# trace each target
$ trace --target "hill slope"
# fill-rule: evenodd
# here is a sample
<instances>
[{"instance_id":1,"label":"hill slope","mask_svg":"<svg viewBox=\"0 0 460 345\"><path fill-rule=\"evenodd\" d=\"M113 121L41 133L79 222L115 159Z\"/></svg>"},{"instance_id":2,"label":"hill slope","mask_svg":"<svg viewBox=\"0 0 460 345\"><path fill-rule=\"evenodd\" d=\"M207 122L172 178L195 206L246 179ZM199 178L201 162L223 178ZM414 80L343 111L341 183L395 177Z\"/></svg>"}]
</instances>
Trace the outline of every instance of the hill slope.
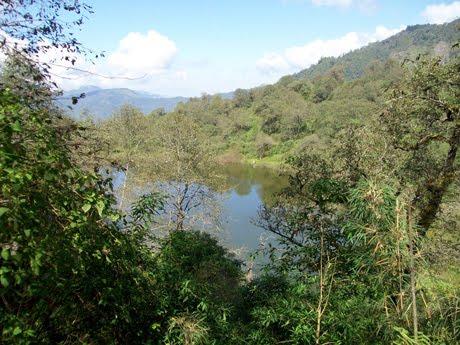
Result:
<instances>
[{"instance_id":1,"label":"hill slope","mask_svg":"<svg viewBox=\"0 0 460 345\"><path fill-rule=\"evenodd\" d=\"M276 83L247 90L236 90L232 99L228 100L212 96L196 98L178 106L174 112L192 117L208 134L224 162L241 161L277 164L292 154L307 149L320 155L338 143L338 137L346 134L344 130L362 126L368 123L384 108L386 100L386 91L406 75L408 66L402 66L401 61L407 57L416 57L419 53L437 54L446 59L452 59L457 57L459 49L451 47L460 39L460 32L456 27L460 22L459 20L443 25L421 25L413 26L386 40L374 43L338 58L328 58L321 61L316 65L297 74L283 77Z\"/></svg>"},{"instance_id":2,"label":"hill slope","mask_svg":"<svg viewBox=\"0 0 460 345\"><path fill-rule=\"evenodd\" d=\"M418 25L410 26L401 32L385 40L373 43L337 58L331 57L323 58L316 64L291 76L284 77L278 83L267 88L270 88L279 84L286 84L286 79L312 79L326 76L331 69L338 68L342 69L345 80L356 80L363 76L368 68L377 62L384 63L390 59L402 60L415 57L419 54L436 54L449 58L454 54L451 46L460 39L460 19L447 24L437 25ZM134 91L126 88L104 89L92 86L88 86L79 89L66 92L58 99L58 103L64 108L75 118L79 117L82 111L86 110L97 119L104 119L111 115L114 111L122 105L128 103L147 113L162 107L167 112L173 111L178 103L190 101L187 97L174 97L170 98L138 91ZM84 92L86 96L70 109L72 96L77 96ZM243 93L259 93L268 87L261 87L250 90L239 90ZM234 92L218 94L223 100L231 100L234 96ZM195 104L198 99L193 99Z\"/></svg>"},{"instance_id":3,"label":"hill slope","mask_svg":"<svg viewBox=\"0 0 460 345\"><path fill-rule=\"evenodd\" d=\"M323 75L333 67L343 67L346 79L358 79L370 65L376 61L384 62L391 58L401 59L414 57L420 54L436 54L448 57L451 54L450 47L459 40L459 33L460 19L449 23L440 25L429 24L409 26L404 30L388 39L370 44L362 48L355 50L337 58L331 57L326 57L322 59L316 64L293 75L298 79L306 78L314 78Z\"/></svg>"}]
</instances>

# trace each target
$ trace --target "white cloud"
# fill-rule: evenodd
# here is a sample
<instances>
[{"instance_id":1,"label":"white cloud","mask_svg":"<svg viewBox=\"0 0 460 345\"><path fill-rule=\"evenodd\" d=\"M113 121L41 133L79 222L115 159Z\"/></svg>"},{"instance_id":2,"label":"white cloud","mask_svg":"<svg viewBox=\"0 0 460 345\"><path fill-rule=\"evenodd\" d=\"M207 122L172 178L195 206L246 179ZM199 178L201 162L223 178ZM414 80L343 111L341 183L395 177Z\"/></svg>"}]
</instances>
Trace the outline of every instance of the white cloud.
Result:
<instances>
[{"instance_id":1,"label":"white cloud","mask_svg":"<svg viewBox=\"0 0 460 345\"><path fill-rule=\"evenodd\" d=\"M290 66L290 65L286 59L281 55L276 53L270 53L266 54L260 59L256 62L256 66L259 70L270 73L272 72L276 72L285 70L289 70Z\"/></svg>"},{"instance_id":2,"label":"white cloud","mask_svg":"<svg viewBox=\"0 0 460 345\"><path fill-rule=\"evenodd\" d=\"M384 40L406 29L406 25L402 25L398 28L392 29L387 28L381 25L376 27L375 32L372 34L367 36L368 41L364 44L367 44L373 42Z\"/></svg>"},{"instance_id":3,"label":"white cloud","mask_svg":"<svg viewBox=\"0 0 460 345\"><path fill-rule=\"evenodd\" d=\"M428 23L436 24L440 24L451 21L455 19L460 17L460 1L456 1L449 4L443 3L435 5L428 5L422 13L422 16L426 19Z\"/></svg>"},{"instance_id":4,"label":"white cloud","mask_svg":"<svg viewBox=\"0 0 460 345\"><path fill-rule=\"evenodd\" d=\"M108 56L108 64L113 67L124 72L138 73L141 72L150 74L160 72L168 68L172 60L177 53L177 49L175 43L166 37L151 29L146 35L135 32L131 32L120 41L119 46L116 51Z\"/></svg>"},{"instance_id":5,"label":"white cloud","mask_svg":"<svg viewBox=\"0 0 460 345\"><path fill-rule=\"evenodd\" d=\"M45 51L38 54L35 58L42 63L49 64L52 78L62 87L66 89L77 87L87 84L92 84L104 87L108 87L112 85L122 85L130 79L138 79L138 83L145 83L144 79L149 79L153 76L170 73L174 77L182 80L186 78L186 71L175 71L171 68L171 64L178 51L175 42L151 29L145 34L134 32L129 33L121 39L116 50L104 58L96 59L95 64L87 62L83 57L68 53L59 48L51 47ZM11 47L14 43L23 46L28 42L11 38L4 32L0 30L0 39L5 39ZM6 57L0 52L0 62ZM78 61L74 66L71 62L72 58ZM63 60L63 56L69 57L69 61Z\"/></svg>"},{"instance_id":6,"label":"white cloud","mask_svg":"<svg viewBox=\"0 0 460 345\"><path fill-rule=\"evenodd\" d=\"M336 39L324 40L318 39L301 46L296 46L285 49L284 54L274 53L265 54L262 58L257 61L256 65L262 72L284 72L288 70L293 71L302 68L306 68L317 62L323 57L336 57L355 49L362 47L372 42L385 39L395 34L404 29L403 25L396 29L389 29L383 26L378 26L373 33L364 33L350 32L341 37Z\"/></svg>"},{"instance_id":7,"label":"white cloud","mask_svg":"<svg viewBox=\"0 0 460 345\"><path fill-rule=\"evenodd\" d=\"M326 40L316 40L308 43L302 46L297 46L289 48L285 50L285 55L290 64L296 67L303 68L307 67L317 62L321 57L338 56L344 53L352 50L358 48L363 45L360 35L354 32L351 32L338 39Z\"/></svg>"},{"instance_id":8,"label":"white cloud","mask_svg":"<svg viewBox=\"0 0 460 345\"><path fill-rule=\"evenodd\" d=\"M51 66L52 76L59 86L66 90L77 88L84 85L94 85L105 88L118 87L129 87L147 90L151 89L166 79L171 83L187 80L187 71L174 66L173 61L177 54L178 50L175 43L167 37L153 30L151 30L144 34L136 32L129 33L119 41L118 47L104 58L96 59L94 63L87 62L83 57L78 58L75 67L66 61L53 60ZM48 62L51 58L62 56L59 52L49 51L41 62Z\"/></svg>"}]
</instances>

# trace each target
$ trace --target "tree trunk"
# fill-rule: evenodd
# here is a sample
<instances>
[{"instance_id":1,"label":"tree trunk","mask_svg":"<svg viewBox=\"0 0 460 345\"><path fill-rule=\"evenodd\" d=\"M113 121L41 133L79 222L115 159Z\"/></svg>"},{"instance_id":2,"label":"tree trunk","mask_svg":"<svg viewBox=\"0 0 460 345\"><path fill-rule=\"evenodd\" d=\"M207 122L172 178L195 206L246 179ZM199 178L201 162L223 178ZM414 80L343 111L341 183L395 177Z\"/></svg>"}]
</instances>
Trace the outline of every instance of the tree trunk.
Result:
<instances>
[{"instance_id":1,"label":"tree trunk","mask_svg":"<svg viewBox=\"0 0 460 345\"><path fill-rule=\"evenodd\" d=\"M122 192L120 200L120 204L119 207L121 211L122 209L125 196L125 193L128 176L129 168L129 163L127 163L126 166L125 171L125 175L122 188Z\"/></svg>"},{"instance_id":2,"label":"tree trunk","mask_svg":"<svg viewBox=\"0 0 460 345\"><path fill-rule=\"evenodd\" d=\"M419 188L418 192L416 194L416 200L414 200L414 204L419 204L419 218L417 223L420 228L421 235L425 235L435 220L442 202L442 199L448 188L453 181L456 175L455 161L456 159L458 148L460 145L460 125L457 125L455 128L449 141L449 149L441 172L438 176Z\"/></svg>"},{"instance_id":3,"label":"tree trunk","mask_svg":"<svg viewBox=\"0 0 460 345\"><path fill-rule=\"evenodd\" d=\"M187 197L187 196L189 189L189 185L190 184L186 183L182 192L177 198L176 205L177 212L176 217L176 231L180 231L184 230L184 224L187 213L188 210L184 206L184 202Z\"/></svg>"}]
</instances>

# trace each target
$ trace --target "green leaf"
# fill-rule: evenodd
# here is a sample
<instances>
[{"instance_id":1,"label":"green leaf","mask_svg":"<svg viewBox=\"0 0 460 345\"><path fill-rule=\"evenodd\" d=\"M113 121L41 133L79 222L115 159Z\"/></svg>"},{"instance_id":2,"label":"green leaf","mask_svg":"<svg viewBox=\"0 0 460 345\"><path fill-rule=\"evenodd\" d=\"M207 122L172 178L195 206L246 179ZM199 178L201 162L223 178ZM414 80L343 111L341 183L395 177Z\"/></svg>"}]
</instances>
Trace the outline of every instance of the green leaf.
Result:
<instances>
[{"instance_id":1,"label":"green leaf","mask_svg":"<svg viewBox=\"0 0 460 345\"><path fill-rule=\"evenodd\" d=\"M3 248L1 252L1 256L4 260L8 260L10 256L10 254L9 249L5 248Z\"/></svg>"},{"instance_id":2,"label":"green leaf","mask_svg":"<svg viewBox=\"0 0 460 345\"><path fill-rule=\"evenodd\" d=\"M87 213L90 209L91 208L91 204L84 204L82 207L83 212Z\"/></svg>"},{"instance_id":3,"label":"green leaf","mask_svg":"<svg viewBox=\"0 0 460 345\"><path fill-rule=\"evenodd\" d=\"M1 285L5 286L3 287L8 287L9 285L8 279L4 276L2 276L4 275L0 276L0 281Z\"/></svg>"},{"instance_id":4,"label":"green leaf","mask_svg":"<svg viewBox=\"0 0 460 345\"><path fill-rule=\"evenodd\" d=\"M99 200L96 205L96 208L98 212L99 216L102 216L102 213L105 207L105 205L103 201L101 200Z\"/></svg>"},{"instance_id":5,"label":"green leaf","mask_svg":"<svg viewBox=\"0 0 460 345\"><path fill-rule=\"evenodd\" d=\"M10 125L11 129L16 132L20 132L21 130L21 126L19 122L20 121L15 121L14 123Z\"/></svg>"},{"instance_id":6,"label":"green leaf","mask_svg":"<svg viewBox=\"0 0 460 345\"><path fill-rule=\"evenodd\" d=\"M31 258L30 263L31 268L34 275L39 275L40 271L41 263L41 259L43 255L41 252L37 252L34 258Z\"/></svg>"},{"instance_id":7,"label":"green leaf","mask_svg":"<svg viewBox=\"0 0 460 345\"><path fill-rule=\"evenodd\" d=\"M110 216L110 220L112 220L114 222L118 220L119 220L120 217L119 214L111 214Z\"/></svg>"},{"instance_id":8,"label":"green leaf","mask_svg":"<svg viewBox=\"0 0 460 345\"><path fill-rule=\"evenodd\" d=\"M5 207L0 207L0 217L8 211L9 211L9 209Z\"/></svg>"},{"instance_id":9,"label":"green leaf","mask_svg":"<svg viewBox=\"0 0 460 345\"><path fill-rule=\"evenodd\" d=\"M18 335L22 333L22 329L18 326L16 326L13 331L13 336L14 336Z\"/></svg>"},{"instance_id":10,"label":"green leaf","mask_svg":"<svg viewBox=\"0 0 460 345\"><path fill-rule=\"evenodd\" d=\"M151 329L155 331L156 330L160 328L161 326L161 324L159 323L154 323L151 325Z\"/></svg>"}]
</instances>

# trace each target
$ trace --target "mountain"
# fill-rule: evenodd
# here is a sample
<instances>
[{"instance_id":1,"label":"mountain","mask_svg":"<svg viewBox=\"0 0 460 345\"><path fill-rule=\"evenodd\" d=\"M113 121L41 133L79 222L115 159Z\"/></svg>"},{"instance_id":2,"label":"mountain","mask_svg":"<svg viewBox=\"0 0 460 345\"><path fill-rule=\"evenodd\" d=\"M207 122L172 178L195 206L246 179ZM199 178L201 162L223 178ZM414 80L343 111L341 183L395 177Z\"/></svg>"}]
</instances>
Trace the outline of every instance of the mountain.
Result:
<instances>
[{"instance_id":1,"label":"mountain","mask_svg":"<svg viewBox=\"0 0 460 345\"><path fill-rule=\"evenodd\" d=\"M125 104L130 104L138 108L146 114L156 109L162 108L167 112L172 111L179 102L187 102L191 98L183 97L167 97L142 91L136 91L126 88L121 88L105 89L90 85L64 92L62 96L58 97L57 102L70 116L77 119L81 117L82 112L86 112L98 120L104 119L110 116L116 109ZM221 93L217 94L224 99L228 100L233 98L235 92L231 92ZM80 99L76 105L72 105L72 97L80 97L81 93L86 95Z\"/></svg>"},{"instance_id":2,"label":"mountain","mask_svg":"<svg viewBox=\"0 0 460 345\"><path fill-rule=\"evenodd\" d=\"M220 93L216 95L218 95L223 99L229 100L233 99L234 95L235 92L233 91L229 91L231 92Z\"/></svg>"},{"instance_id":3,"label":"mountain","mask_svg":"<svg viewBox=\"0 0 460 345\"><path fill-rule=\"evenodd\" d=\"M343 69L346 80L353 80L362 77L368 68L377 61L384 62L390 59L396 59L401 61L406 58L414 58L421 54L439 55L448 58L454 54L451 46L460 40L459 28L460 24L460 18L450 23L438 25L431 24L410 26L399 33L385 40L373 43L338 57L324 57L316 64L291 76L295 79L313 79L327 74L331 69L338 68ZM101 89L95 86L85 86L79 89L65 92L58 100L58 104L65 108L72 117L78 118L84 109L96 119L103 119L109 116L118 108L124 104L128 103L139 108L144 112L148 113L161 107L167 112L172 111L179 102L187 102L190 98L182 97L165 97L140 91L136 91L126 88ZM234 92L217 94L222 98L228 100L233 99ZM79 100L77 104L72 106L72 97L78 96L85 92L85 97Z\"/></svg>"},{"instance_id":4,"label":"mountain","mask_svg":"<svg viewBox=\"0 0 460 345\"><path fill-rule=\"evenodd\" d=\"M401 60L405 58L414 58L420 54L434 54L449 57L451 54L451 46L460 40L459 34L460 18L450 23L438 25L430 24L409 26L401 32L382 41L372 43L362 48L353 51L336 58L332 57L324 57L316 64L295 74L294 77L300 79L306 78L311 79L323 75L333 67L339 67L344 69L345 77L349 80L356 79L362 76L367 68L376 61L384 62L391 58L395 58Z\"/></svg>"},{"instance_id":5,"label":"mountain","mask_svg":"<svg viewBox=\"0 0 460 345\"><path fill-rule=\"evenodd\" d=\"M457 29L460 20L444 25L418 25L409 27L405 30L383 41L374 43L337 58L325 58L315 65L294 75L284 76L276 83L245 90L235 90L232 99L224 99L213 96L192 98L181 106L177 111L192 118L207 132L216 148L222 154L218 158L223 162L255 162L260 161L267 164L280 163L293 154L307 150L311 153L320 155L330 147L338 144L338 140L352 128L359 128L374 120L384 107L388 96L387 91L407 74L411 64L401 67L401 62L406 58L415 58L420 54L437 55L442 57L444 61L452 61L458 57L459 49L451 47L460 40L460 33Z\"/></svg>"},{"instance_id":6,"label":"mountain","mask_svg":"<svg viewBox=\"0 0 460 345\"><path fill-rule=\"evenodd\" d=\"M124 104L130 104L138 108L144 112L148 113L156 109L161 108L168 112L172 110L180 102L185 102L189 99L185 97L165 97L140 91L136 91L126 88L103 89L95 86L85 86L78 89L64 92L57 100L58 104L67 111L69 115L75 118L79 118L84 111L88 113L98 120L106 118L112 114L115 110ZM79 97L83 92L86 96L78 100L77 105L72 105L72 97Z\"/></svg>"}]
</instances>

